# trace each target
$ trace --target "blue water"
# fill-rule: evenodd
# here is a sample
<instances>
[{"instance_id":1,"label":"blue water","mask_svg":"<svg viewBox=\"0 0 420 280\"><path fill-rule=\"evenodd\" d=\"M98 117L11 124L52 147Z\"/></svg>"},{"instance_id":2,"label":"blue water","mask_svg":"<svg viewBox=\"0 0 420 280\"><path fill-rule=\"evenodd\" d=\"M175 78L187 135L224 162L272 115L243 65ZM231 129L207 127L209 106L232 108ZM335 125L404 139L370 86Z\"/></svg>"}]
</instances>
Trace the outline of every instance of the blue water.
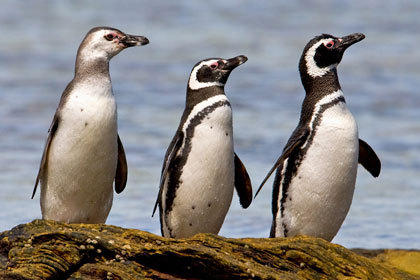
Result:
<instances>
[{"instance_id":1,"label":"blue water","mask_svg":"<svg viewBox=\"0 0 420 280\"><path fill-rule=\"evenodd\" d=\"M357 32L365 33L366 39L348 49L338 70L341 84L349 107L358 122L360 137L370 143L382 160L382 174L376 180L360 167L352 208L344 224L334 241L348 247L383 248L420 248L420 158L420 78L420 35L420 1L374 1L366 0L344 1L233 1L216 0L210 1L126 1L26 1L2 0L0 15L0 231L40 217L39 192L34 200L30 199L48 129L63 89L72 78L76 49L90 27L102 25L113 26L129 33L147 36L151 42L148 46L130 49L115 57L111 63L111 73L119 114L119 132L125 146L129 165L129 179L127 189L116 197L107 223L159 233L159 217L150 218L157 193L162 161L167 147L176 129L184 106L186 82L192 66L199 60L209 57L231 57L241 54L247 55L250 61L232 72L225 91L233 104L235 148L246 165L255 189L273 164L298 121L300 108L304 95L297 69L297 65L303 46L314 36L324 32L339 36ZM271 180L248 210L241 210L236 195L220 234L229 237L267 237L271 222Z\"/></svg>"}]
</instances>

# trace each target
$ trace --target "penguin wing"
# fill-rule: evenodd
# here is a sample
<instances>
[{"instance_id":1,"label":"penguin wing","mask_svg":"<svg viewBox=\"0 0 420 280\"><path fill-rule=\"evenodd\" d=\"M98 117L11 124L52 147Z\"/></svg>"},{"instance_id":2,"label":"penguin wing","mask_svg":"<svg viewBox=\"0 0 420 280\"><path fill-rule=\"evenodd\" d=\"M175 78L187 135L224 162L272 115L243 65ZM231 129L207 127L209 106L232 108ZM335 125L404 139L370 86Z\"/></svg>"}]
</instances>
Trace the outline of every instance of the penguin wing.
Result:
<instances>
[{"instance_id":1,"label":"penguin wing","mask_svg":"<svg viewBox=\"0 0 420 280\"><path fill-rule=\"evenodd\" d=\"M61 109L65 104L74 86L74 78L66 87L62 94L61 98L60 99L59 104L54 115L53 120L49 128L48 133L49 133L46 142L41 160L40 166L36 180L32 196L32 200L36 192L38 184L40 180L41 174L42 174L47 163L47 160L50 146L53 138L57 130L59 122L60 117L59 117Z\"/></svg>"},{"instance_id":2,"label":"penguin wing","mask_svg":"<svg viewBox=\"0 0 420 280\"><path fill-rule=\"evenodd\" d=\"M366 170L370 172L373 177L378 177L380 173L381 168L381 164L380 160L372 148L364 141L360 139L359 140L359 157L358 161Z\"/></svg>"},{"instance_id":3,"label":"penguin wing","mask_svg":"<svg viewBox=\"0 0 420 280\"><path fill-rule=\"evenodd\" d=\"M175 136L170 145L165 156L165 161L162 170L160 184L158 196L153 209L152 217L153 217L158 205L162 199L162 195L164 186L168 172L170 166L172 162L179 150L182 145L183 141L183 134L184 133L180 132L175 135Z\"/></svg>"},{"instance_id":4,"label":"penguin wing","mask_svg":"<svg viewBox=\"0 0 420 280\"><path fill-rule=\"evenodd\" d=\"M116 193L121 193L125 188L127 181L128 168L126 158L125 152L121 141L119 136L117 133L118 147L118 151L117 168L115 178L115 189Z\"/></svg>"},{"instance_id":5,"label":"penguin wing","mask_svg":"<svg viewBox=\"0 0 420 280\"><path fill-rule=\"evenodd\" d=\"M255 198L258 194L266 182L272 174L290 155L295 149L299 147L304 144L309 134L309 132L307 129L303 129L300 131L296 131L291 137L285 147L282 153L268 173L261 184L260 185L254 197L255 200Z\"/></svg>"},{"instance_id":6,"label":"penguin wing","mask_svg":"<svg viewBox=\"0 0 420 280\"><path fill-rule=\"evenodd\" d=\"M235 179L235 187L238 195L240 199L240 203L243 208L248 208L252 201L252 187L251 183L250 178L245 167L240 159L235 152L234 156L235 176L234 181Z\"/></svg>"},{"instance_id":7,"label":"penguin wing","mask_svg":"<svg viewBox=\"0 0 420 280\"><path fill-rule=\"evenodd\" d=\"M58 126L59 119L57 113L54 116L53 120L48 131L48 136L46 142L41 160L40 167L37 175L36 180L31 199L33 199L34 196L36 192L38 184L40 180L41 175L44 171L45 166L46 166L48 154L51 142L57 130Z\"/></svg>"}]
</instances>

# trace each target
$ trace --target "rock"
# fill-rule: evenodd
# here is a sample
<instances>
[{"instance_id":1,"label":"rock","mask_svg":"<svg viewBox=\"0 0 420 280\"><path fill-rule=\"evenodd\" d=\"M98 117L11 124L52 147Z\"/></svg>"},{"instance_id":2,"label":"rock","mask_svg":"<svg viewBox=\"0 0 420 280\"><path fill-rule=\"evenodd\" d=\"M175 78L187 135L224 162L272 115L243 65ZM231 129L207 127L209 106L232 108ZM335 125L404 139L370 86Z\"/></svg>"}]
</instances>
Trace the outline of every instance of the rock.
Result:
<instances>
[{"instance_id":1,"label":"rock","mask_svg":"<svg viewBox=\"0 0 420 280\"><path fill-rule=\"evenodd\" d=\"M51 221L37 220L30 223L17 226L0 234L0 279L148 279L335 279L420 279L419 266L420 251L383 251L355 250L359 255L341 246L319 239L305 236L285 239L260 239L252 238L238 239L226 238L209 234L200 234L185 240L166 239L147 232L108 225L93 224L64 224ZM389 253L397 252L405 256L407 266L398 264L398 258ZM414 268L417 264L417 269L410 268L410 259Z\"/></svg>"},{"instance_id":2,"label":"rock","mask_svg":"<svg viewBox=\"0 0 420 280\"><path fill-rule=\"evenodd\" d=\"M384 263L414 275L420 276L420 251L414 250L398 250L396 249L392 250L386 249L376 250L354 249L352 251L360 255L367 257L380 263Z\"/></svg>"}]
</instances>

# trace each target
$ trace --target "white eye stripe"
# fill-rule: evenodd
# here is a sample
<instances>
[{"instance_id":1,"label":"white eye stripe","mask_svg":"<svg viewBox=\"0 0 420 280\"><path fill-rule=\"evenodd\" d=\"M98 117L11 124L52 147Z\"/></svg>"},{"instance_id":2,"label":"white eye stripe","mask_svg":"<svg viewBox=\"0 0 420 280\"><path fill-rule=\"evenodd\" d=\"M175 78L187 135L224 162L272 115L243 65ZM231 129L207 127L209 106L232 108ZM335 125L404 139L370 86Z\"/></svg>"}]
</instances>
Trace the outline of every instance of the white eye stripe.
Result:
<instances>
[{"instance_id":1,"label":"white eye stripe","mask_svg":"<svg viewBox=\"0 0 420 280\"><path fill-rule=\"evenodd\" d=\"M191 73L188 84L189 88L193 90L197 90L203 88L214 86L224 86L224 84L219 82L199 82L197 78L197 74L199 69L203 67L205 65L210 67L210 65L214 63L219 61L220 60L213 59L209 60L201 62L201 63L194 67Z\"/></svg>"},{"instance_id":2,"label":"white eye stripe","mask_svg":"<svg viewBox=\"0 0 420 280\"><path fill-rule=\"evenodd\" d=\"M316 53L316 49L322 44L326 44L331 41L335 39L331 38L326 38L328 39L323 39L318 42L315 44L310 48L308 50L305 55L305 58L307 69L308 74L313 77L320 77L324 75L330 71L332 69L336 67L336 65L335 64L331 66L324 67L322 68L318 67L314 59L315 53Z\"/></svg>"}]
</instances>

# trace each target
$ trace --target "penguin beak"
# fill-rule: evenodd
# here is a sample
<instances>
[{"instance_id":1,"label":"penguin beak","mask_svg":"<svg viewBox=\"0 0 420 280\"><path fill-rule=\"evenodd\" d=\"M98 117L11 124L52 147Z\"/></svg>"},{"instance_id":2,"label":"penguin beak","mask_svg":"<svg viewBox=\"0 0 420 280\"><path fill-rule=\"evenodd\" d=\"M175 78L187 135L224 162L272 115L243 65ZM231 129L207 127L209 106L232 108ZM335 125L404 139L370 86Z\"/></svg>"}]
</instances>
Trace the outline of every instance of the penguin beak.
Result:
<instances>
[{"instance_id":1,"label":"penguin beak","mask_svg":"<svg viewBox=\"0 0 420 280\"><path fill-rule=\"evenodd\" d=\"M239 56L225 60L221 70L224 70L231 71L240 65L246 62L248 59L246 56L242 55Z\"/></svg>"},{"instance_id":2,"label":"penguin beak","mask_svg":"<svg viewBox=\"0 0 420 280\"><path fill-rule=\"evenodd\" d=\"M145 45L149 43L149 41L146 37L142 36L139 36L126 34L125 35L120 41L120 42L125 48L130 47L142 45Z\"/></svg>"},{"instance_id":3,"label":"penguin beak","mask_svg":"<svg viewBox=\"0 0 420 280\"><path fill-rule=\"evenodd\" d=\"M340 41L339 48L343 51L345 50L352 45L364 39L365 37L365 35L361 33L356 33L345 36L341 38L339 38L339 43Z\"/></svg>"}]
</instances>

